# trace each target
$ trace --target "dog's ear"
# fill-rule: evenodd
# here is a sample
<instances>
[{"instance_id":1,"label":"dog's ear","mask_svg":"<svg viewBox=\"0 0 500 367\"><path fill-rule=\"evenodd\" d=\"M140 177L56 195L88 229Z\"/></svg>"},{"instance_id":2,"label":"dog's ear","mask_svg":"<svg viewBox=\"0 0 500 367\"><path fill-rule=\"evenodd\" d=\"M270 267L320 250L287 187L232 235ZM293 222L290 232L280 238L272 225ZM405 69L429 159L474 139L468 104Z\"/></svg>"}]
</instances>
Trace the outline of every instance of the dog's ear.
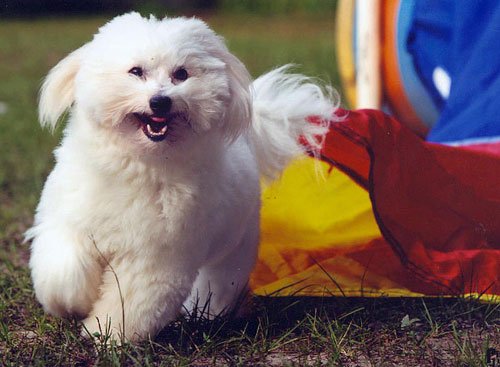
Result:
<instances>
[{"instance_id":1,"label":"dog's ear","mask_svg":"<svg viewBox=\"0 0 500 367\"><path fill-rule=\"evenodd\" d=\"M84 53L86 46L83 46L71 53L57 64L49 73L45 79L41 88L39 103L39 117L41 126L49 126L53 129L64 112L71 106L74 101L75 96L74 79L81 65L82 55Z\"/></svg>"},{"instance_id":2,"label":"dog's ear","mask_svg":"<svg viewBox=\"0 0 500 367\"><path fill-rule=\"evenodd\" d=\"M224 132L230 140L236 139L251 123L252 111L252 99L250 91L251 78L245 66L238 58L227 51L227 52L222 58L226 65L229 78L230 98L230 103L228 108L224 117Z\"/></svg>"}]
</instances>

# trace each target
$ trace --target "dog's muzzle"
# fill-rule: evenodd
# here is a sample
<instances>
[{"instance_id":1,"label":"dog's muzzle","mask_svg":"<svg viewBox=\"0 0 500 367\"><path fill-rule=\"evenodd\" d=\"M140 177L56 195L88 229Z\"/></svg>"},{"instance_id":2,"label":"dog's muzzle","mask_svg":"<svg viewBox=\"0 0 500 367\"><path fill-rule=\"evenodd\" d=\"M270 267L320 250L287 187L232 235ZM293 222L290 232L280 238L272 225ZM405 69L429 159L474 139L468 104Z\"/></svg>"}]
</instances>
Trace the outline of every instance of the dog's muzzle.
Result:
<instances>
[{"instance_id":1,"label":"dog's muzzle","mask_svg":"<svg viewBox=\"0 0 500 367\"><path fill-rule=\"evenodd\" d=\"M167 136L168 130L168 122L172 119L173 115L169 113L172 105L172 101L170 97L158 95L152 97L149 102L153 115L143 114L133 114L140 120L142 130L149 139L156 142L161 141Z\"/></svg>"}]
</instances>

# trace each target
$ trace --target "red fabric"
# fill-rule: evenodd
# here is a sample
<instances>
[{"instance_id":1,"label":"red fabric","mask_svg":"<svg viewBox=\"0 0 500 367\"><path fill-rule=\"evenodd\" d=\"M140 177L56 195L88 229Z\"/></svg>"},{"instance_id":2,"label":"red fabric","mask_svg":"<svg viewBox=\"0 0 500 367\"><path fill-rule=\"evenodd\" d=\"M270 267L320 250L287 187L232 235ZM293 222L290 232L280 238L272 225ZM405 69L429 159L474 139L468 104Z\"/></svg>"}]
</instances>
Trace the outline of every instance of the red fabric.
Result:
<instances>
[{"instance_id":1,"label":"red fabric","mask_svg":"<svg viewBox=\"0 0 500 367\"><path fill-rule=\"evenodd\" d=\"M384 276L395 280L412 291L431 295L479 293L500 294L500 143L484 144L473 146L455 147L425 142L391 117L375 110L342 111L346 116L342 122L333 122L320 158L339 168L352 177L356 182L369 191L375 216L384 238L373 241L360 252L352 254L352 258Z\"/></svg>"}]
</instances>

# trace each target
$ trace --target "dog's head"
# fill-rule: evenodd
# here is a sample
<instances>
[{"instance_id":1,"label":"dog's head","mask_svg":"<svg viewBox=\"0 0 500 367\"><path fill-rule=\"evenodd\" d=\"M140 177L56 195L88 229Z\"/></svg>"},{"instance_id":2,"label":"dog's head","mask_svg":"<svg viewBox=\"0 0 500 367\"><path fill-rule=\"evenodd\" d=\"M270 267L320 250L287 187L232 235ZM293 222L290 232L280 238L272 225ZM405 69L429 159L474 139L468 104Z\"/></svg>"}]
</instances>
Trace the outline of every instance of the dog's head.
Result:
<instances>
[{"instance_id":1,"label":"dog's head","mask_svg":"<svg viewBox=\"0 0 500 367\"><path fill-rule=\"evenodd\" d=\"M41 123L54 127L64 112L73 105L76 113L85 115L84 120L110 130L119 130L124 139L128 139L148 145L166 144L171 145L180 140L215 131L227 139L235 139L250 122L251 108L249 87L250 78L244 65L228 51L223 41L200 20L193 18L166 18L160 21L152 17L147 19L134 12L117 17L103 26L90 42L70 54L51 70L42 87L39 108Z\"/></svg>"}]
</instances>

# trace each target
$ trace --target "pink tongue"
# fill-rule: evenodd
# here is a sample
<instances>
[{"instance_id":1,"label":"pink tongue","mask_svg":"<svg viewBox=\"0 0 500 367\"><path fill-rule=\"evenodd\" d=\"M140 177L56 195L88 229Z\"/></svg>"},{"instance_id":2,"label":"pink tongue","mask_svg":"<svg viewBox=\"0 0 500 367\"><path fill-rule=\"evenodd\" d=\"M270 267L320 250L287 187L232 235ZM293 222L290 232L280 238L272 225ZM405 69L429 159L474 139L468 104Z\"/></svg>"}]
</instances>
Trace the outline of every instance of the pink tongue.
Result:
<instances>
[{"instance_id":1,"label":"pink tongue","mask_svg":"<svg viewBox=\"0 0 500 367\"><path fill-rule=\"evenodd\" d=\"M165 121L167 119L164 117L158 117L152 116L149 118L155 122L160 123Z\"/></svg>"}]
</instances>

